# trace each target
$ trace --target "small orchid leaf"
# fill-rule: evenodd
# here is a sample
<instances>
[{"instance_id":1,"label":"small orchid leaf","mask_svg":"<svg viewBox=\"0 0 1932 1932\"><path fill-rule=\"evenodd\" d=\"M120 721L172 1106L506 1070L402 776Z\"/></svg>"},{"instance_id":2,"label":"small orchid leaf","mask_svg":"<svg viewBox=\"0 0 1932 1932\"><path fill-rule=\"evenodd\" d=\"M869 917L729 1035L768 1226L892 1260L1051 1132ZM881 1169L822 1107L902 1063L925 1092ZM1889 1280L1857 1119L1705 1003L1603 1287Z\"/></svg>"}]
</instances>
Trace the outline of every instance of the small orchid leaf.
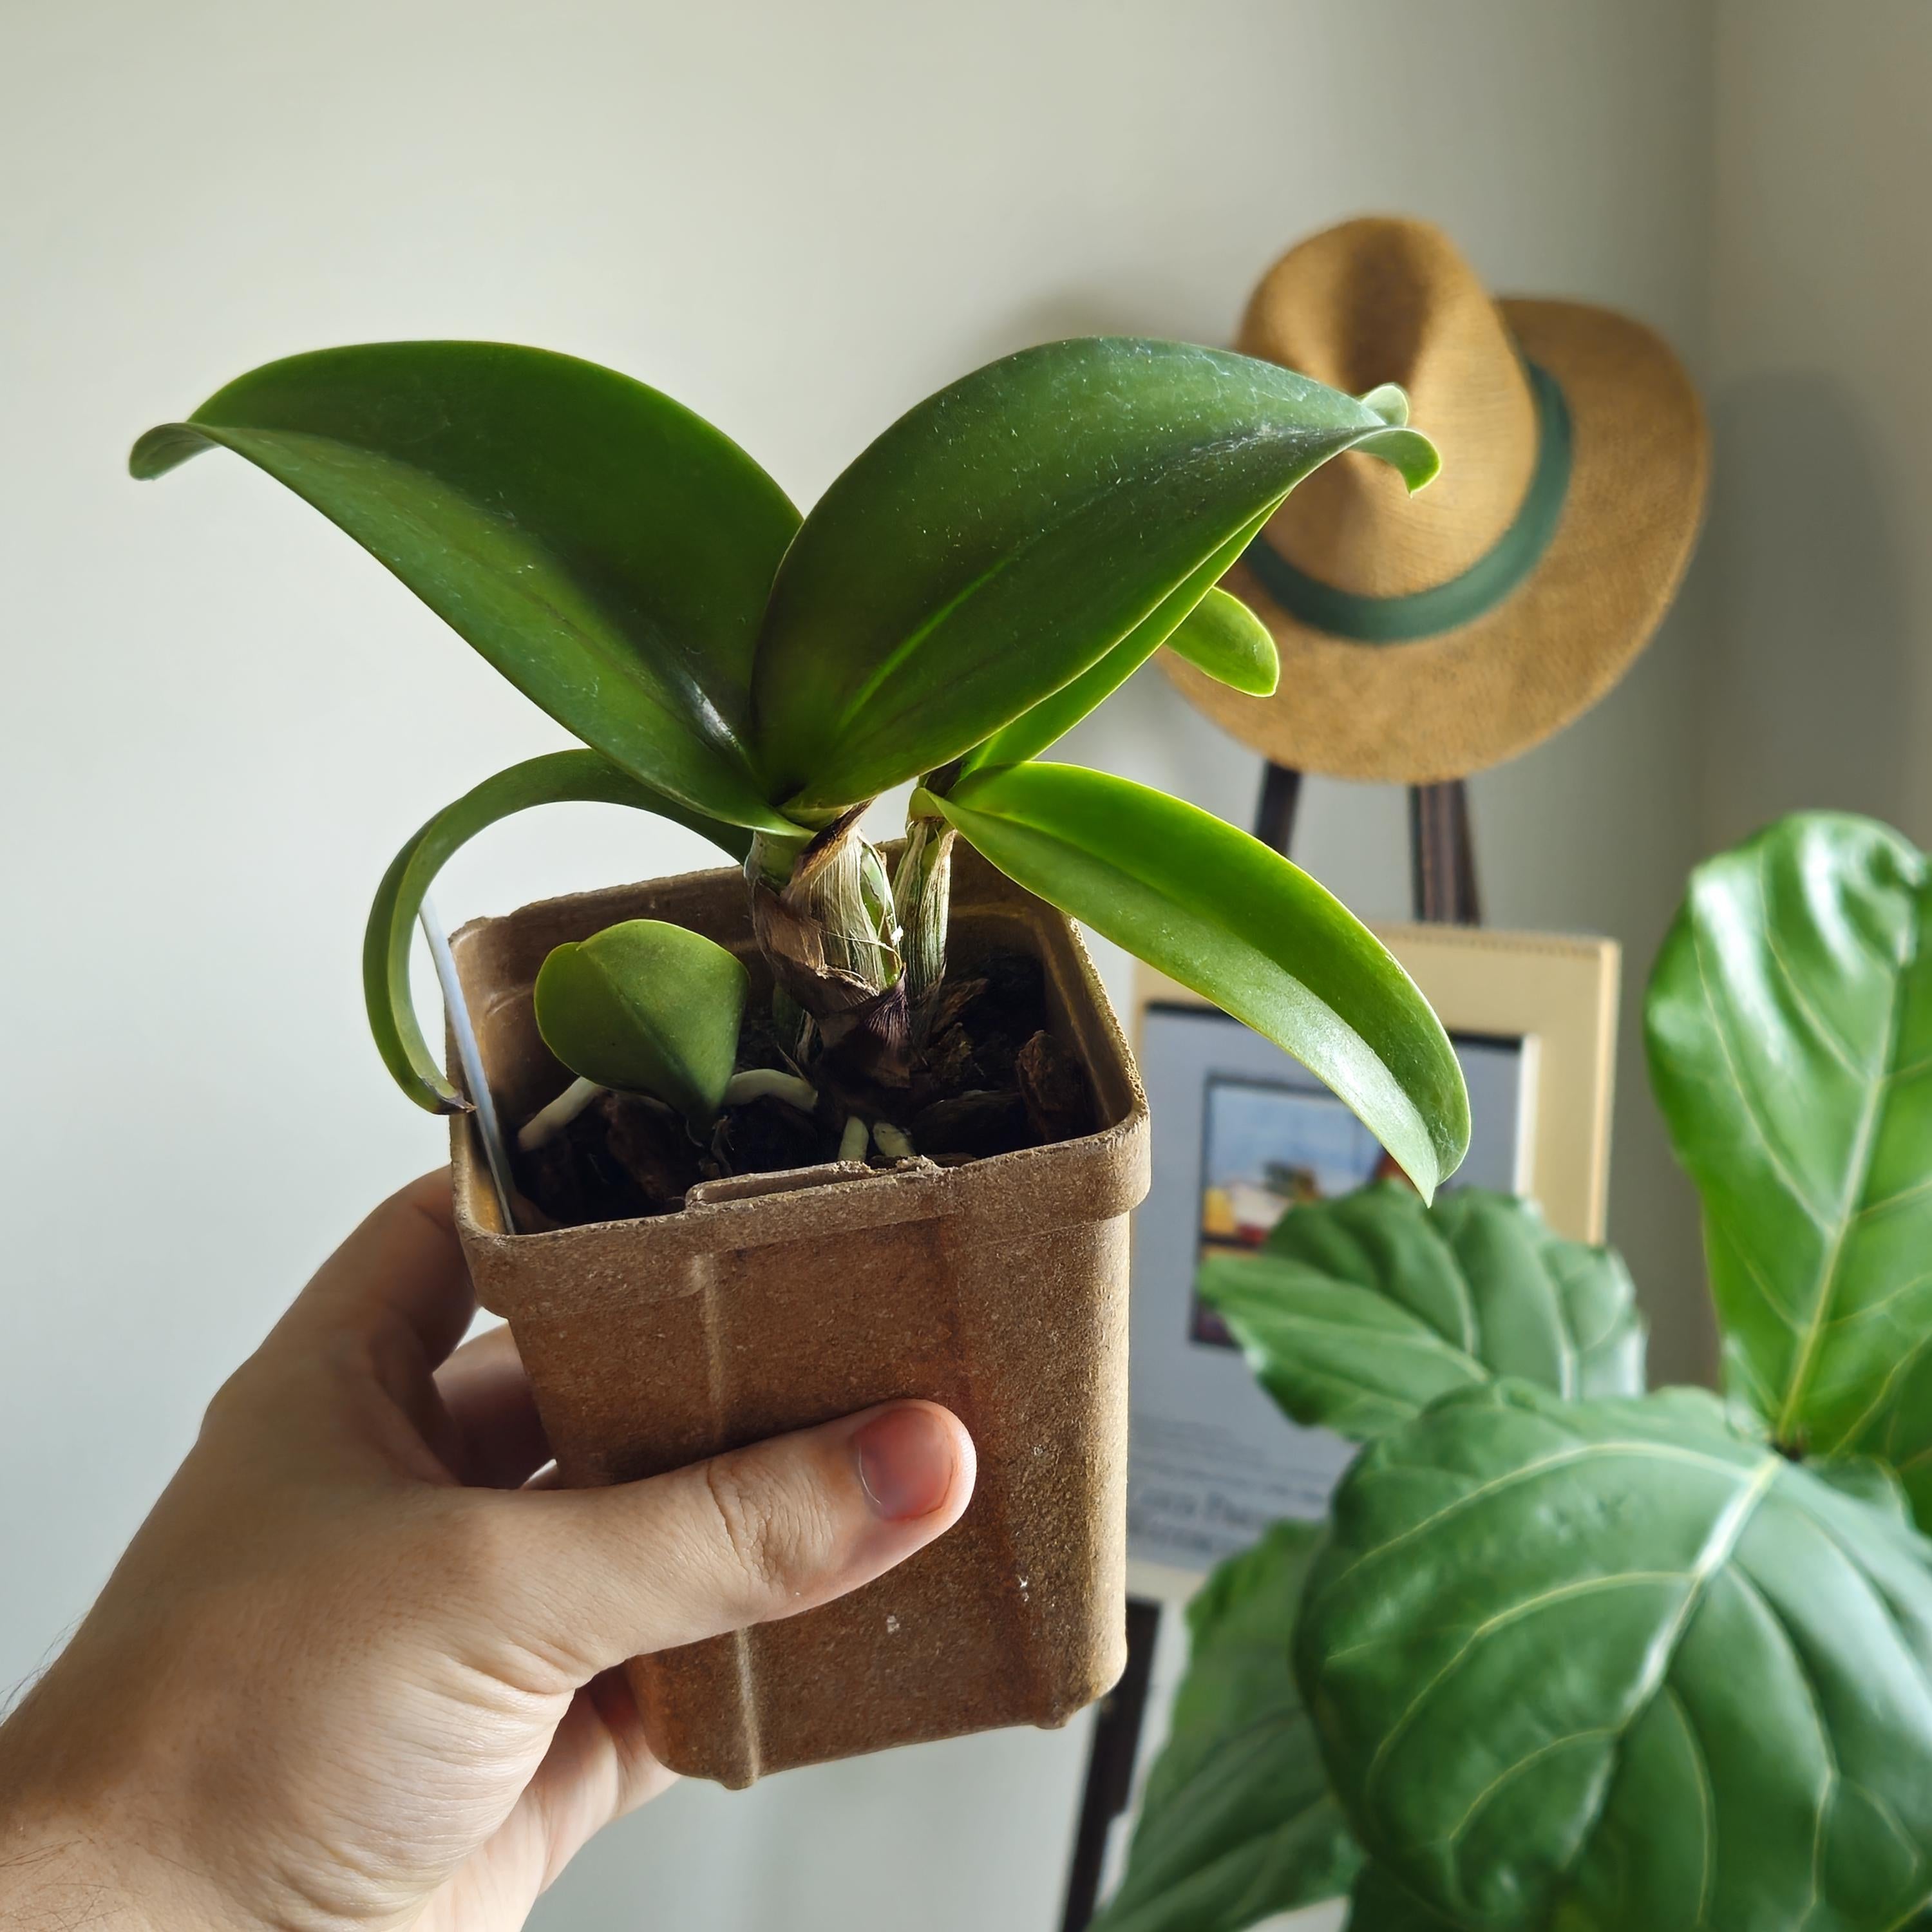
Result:
<instances>
[{"instance_id":1,"label":"small orchid leaf","mask_svg":"<svg viewBox=\"0 0 1932 1932\"><path fill-rule=\"evenodd\" d=\"M1308 473L1342 451L1359 448L1393 463L1414 488L1434 475L1437 458L1428 440L1361 403L1273 364L1178 343L1089 338L1029 350L980 369L914 407L839 476L806 520L778 574L758 648L753 696L760 752L776 797L802 814L835 811L952 761L1102 660Z\"/></svg>"},{"instance_id":2,"label":"small orchid leaf","mask_svg":"<svg viewBox=\"0 0 1932 1932\"><path fill-rule=\"evenodd\" d=\"M1264 517L1244 526L1120 643L1072 681L1020 715L965 756L963 770L1017 763L1039 756L1127 680L1166 642L1174 642L1208 599L1226 595L1210 587L1238 559L1265 520ZM1268 650L1272 661L1275 646L1269 637Z\"/></svg>"},{"instance_id":3,"label":"small orchid leaf","mask_svg":"<svg viewBox=\"0 0 1932 1932\"><path fill-rule=\"evenodd\" d=\"M735 859L742 860L750 840L740 829L706 818L646 786L591 751L570 751L536 758L500 772L436 814L405 844L390 866L376 893L366 929L362 959L365 1000L373 1034L386 1064L408 1097L432 1112L460 1112L468 1104L446 1078L424 1039L411 1000L409 965L416 919L435 877L453 854L475 835L504 818L538 805L570 802L615 803L654 813L706 836Z\"/></svg>"},{"instance_id":4,"label":"small orchid leaf","mask_svg":"<svg viewBox=\"0 0 1932 1932\"><path fill-rule=\"evenodd\" d=\"M1267 697L1275 691L1279 679L1279 657L1274 638L1261 620L1239 599L1217 589L1210 591L1166 640L1167 647L1218 682L1249 694Z\"/></svg>"},{"instance_id":5,"label":"small orchid leaf","mask_svg":"<svg viewBox=\"0 0 1932 1932\"><path fill-rule=\"evenodd\" d=\"M611 370L571 357L496 343L415 341L340 348L292 357L253 370L215 394L187 421L150 430L134 447L130 467L139 478L157 477L205 448L224 447L251 461L317 508L386 566L520 690L576 736L636 777L710 816L777 833L788 828L765 801L746 744L753 650L769 587L800 519L782 491L742 450L669 398Z\"/></svg>"},{"instance_id":6,"label":"small orchid leaf","mask_svg":"<svg viewBox=\"0 0 1932 1932\"><path fill-rule=\"evenodd\" d=\"M1405 428L1408 423L1409 405L1407 394L1398 384L1384 384L1363 394L1358 400L1391 428Z\"/></svg>"},{"instance_id":7,"label":"small orchid leaf","mask_svg":"<svg viewBox=\"0 0 1932 1932\"><path fill-rule=\"evenodd\" d=\"M1225 1318L1262 1385L1293 1420L1366 1442L1408 1420L1442 1394L1510 1374L1570 1397L1642 1394L1645 1332L1629 1273L1614 1250L1563 1239L1550 1232L1533 1203L1480 1189L1458 1188L1427 1208L1407 1186L1388 1180L1284 1214L1258 1255L1209 1255L1198 1272L1198 1292Z\"/></svg>"},{"instance_id":8,"label":"small orchid leaf","mask_svg":"<svg viewBox=\"0 0 1932 1932\"><path fill-rule=\"evenodd\" d=\"M700 934L659 921L635 920L609 927L584 942L560 944L548 955L535 981L534 1003L538 1030L552 1053L575 1074L600 1086L654 1095L682 1113L694 1129L702 1130L716 1118L733 1073L750 976L734 955Z\"/></svg>"},{"instance_id":9,"label":"small orchid leaf","mask_svg":"<svg viewBox=\"0 0 1932 1932\"><path fill-rule=\"evenodd\" d=\"M1356 1112L1426 1198L1460 1161L1469 1138L1468 1102L1459 1064L1436 1016L1396 961L1333 896L1275 851L1198 808L1124 779L1066 765L1030 763L967 773L944 796L920 789L911 809L944 818L1000 871L1244 1021L1301 1060Z\"/></svg>"}]
</instances>

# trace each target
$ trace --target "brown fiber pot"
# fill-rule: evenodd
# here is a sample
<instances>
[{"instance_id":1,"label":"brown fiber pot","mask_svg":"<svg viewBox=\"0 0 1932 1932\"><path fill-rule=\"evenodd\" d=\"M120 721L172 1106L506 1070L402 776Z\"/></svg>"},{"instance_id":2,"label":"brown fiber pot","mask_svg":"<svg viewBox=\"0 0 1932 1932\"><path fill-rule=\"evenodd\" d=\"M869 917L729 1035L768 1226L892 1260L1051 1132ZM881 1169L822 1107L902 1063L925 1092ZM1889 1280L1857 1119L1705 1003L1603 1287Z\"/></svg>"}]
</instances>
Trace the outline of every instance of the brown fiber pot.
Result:
<instances>
[{"instance_id":1,"label":"brown fiber pot","mask_svg":"<svg viewBox=\"0 0 1932 1932\"><path fill-rule=\"evenodd\" d=\"M1148 1185L1147 1106L1130 1054L1087 953L1066 919L963 850L955 868L952 958L958 972L991 950L1025 950L1042 961L1054 1031L1089 1070L1102 1128L1078 1139L944 1168L920 1160L880 1173L838 1165L700 1184L678 1214L521 1235L505 1234L468 1120L453 1128L458 1226L482 1303L511 1324L565 1482L585 1486L641 1478L897 1396L929 1397L957 1412L976 1439L978 1484L960 1524L898 1568L844 1599L791 1618L634 1660L629 1670L653 1750L672 1768L738 1787L782 1768L1015 1724L1058 1726L1114 1684L1124 1664L1128 1213ZM741 874L728 868L545 902L464 928L453 944L494 1093L508 1124L523 1120L568 1080L536 1032L530 990L548 950L627 918L659 917L706 934L757 966Z\"/></svg>"}]
</instances>

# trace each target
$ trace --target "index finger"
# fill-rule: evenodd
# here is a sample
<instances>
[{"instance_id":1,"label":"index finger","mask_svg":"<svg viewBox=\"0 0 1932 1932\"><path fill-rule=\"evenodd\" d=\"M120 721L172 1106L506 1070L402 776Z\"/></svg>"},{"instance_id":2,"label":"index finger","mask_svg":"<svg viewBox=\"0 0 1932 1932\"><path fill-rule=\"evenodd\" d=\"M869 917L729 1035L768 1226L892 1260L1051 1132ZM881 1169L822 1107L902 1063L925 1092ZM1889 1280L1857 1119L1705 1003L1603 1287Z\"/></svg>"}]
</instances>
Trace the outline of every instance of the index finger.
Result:
<instances>
[{"instance_id":1,"label":"index finger","mask_svg":"<svg viewBox=\"0 0 1932 1932\"><path fill-rule=\"evenodd\" d=\"M310 1331L319 1328L376 1339L398 1322L413 1336L432 1368L447 1358L463 1336L476 1311L475 1294L454 1229L450 1172L446 1168L420 1177L382 1203L356 1228L317 1271L278 1326Z\"/></svg>"}]
</instances>

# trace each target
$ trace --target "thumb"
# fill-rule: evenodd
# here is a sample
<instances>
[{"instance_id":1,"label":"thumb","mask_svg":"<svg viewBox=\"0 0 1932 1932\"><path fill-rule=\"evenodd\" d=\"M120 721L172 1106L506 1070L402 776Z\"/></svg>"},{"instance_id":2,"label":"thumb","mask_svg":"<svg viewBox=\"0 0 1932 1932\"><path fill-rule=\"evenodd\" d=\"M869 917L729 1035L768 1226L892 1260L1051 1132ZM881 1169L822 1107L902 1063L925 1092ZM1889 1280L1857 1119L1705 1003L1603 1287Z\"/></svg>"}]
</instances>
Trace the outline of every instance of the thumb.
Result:
<instances>
[{"instance_id":1,"label":"thumb","mask_svg":"<svg viewBox=\"0 0 1932 1932\"><path fill-rule=\"evenodd\" d=\"M875 1579L952 1526L970 1500L976 1466L972 1438L956 1416L931 1402L904 1400L742 1449L664 1476L601 1490L520 1492L492 1499L522 1517L514 1544L514 1640L575 1664L584 1679L626 1660L814 1608Z\"/></svg>"}]
</instances>

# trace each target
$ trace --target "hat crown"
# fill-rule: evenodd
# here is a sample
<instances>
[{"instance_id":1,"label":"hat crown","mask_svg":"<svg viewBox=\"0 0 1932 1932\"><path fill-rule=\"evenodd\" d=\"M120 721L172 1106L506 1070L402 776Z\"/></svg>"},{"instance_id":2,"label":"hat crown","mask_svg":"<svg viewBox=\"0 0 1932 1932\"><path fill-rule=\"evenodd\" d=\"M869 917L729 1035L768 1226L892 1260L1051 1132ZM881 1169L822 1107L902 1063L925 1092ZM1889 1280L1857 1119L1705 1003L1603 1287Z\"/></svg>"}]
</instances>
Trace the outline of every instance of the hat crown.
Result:
<instances>
[{"instance_id":1,"label":"hat crown","mask_svg":"<svg viewBox=\"0 0 1932 1932\"><path fill-rule=\"evenodd\" d=\"M1268 526L1269 542L1305 574L1355 595L1394 598L1434 588L1468 570L1501 539L1520 508L1535 467L1539 436L1537 408L1517 350L1492 297L1448 238L1430 224L1412 220L1366 217L1326 231L1290 250L1265 275L1247 308L1238 347L1353 394L1394 381L1409 392L1413 419L1442 449L1442 471L1429 490L1412 499L1387 465L1347 456L1325 466L1297 488Z\"/></svg>"}]
</instances>

